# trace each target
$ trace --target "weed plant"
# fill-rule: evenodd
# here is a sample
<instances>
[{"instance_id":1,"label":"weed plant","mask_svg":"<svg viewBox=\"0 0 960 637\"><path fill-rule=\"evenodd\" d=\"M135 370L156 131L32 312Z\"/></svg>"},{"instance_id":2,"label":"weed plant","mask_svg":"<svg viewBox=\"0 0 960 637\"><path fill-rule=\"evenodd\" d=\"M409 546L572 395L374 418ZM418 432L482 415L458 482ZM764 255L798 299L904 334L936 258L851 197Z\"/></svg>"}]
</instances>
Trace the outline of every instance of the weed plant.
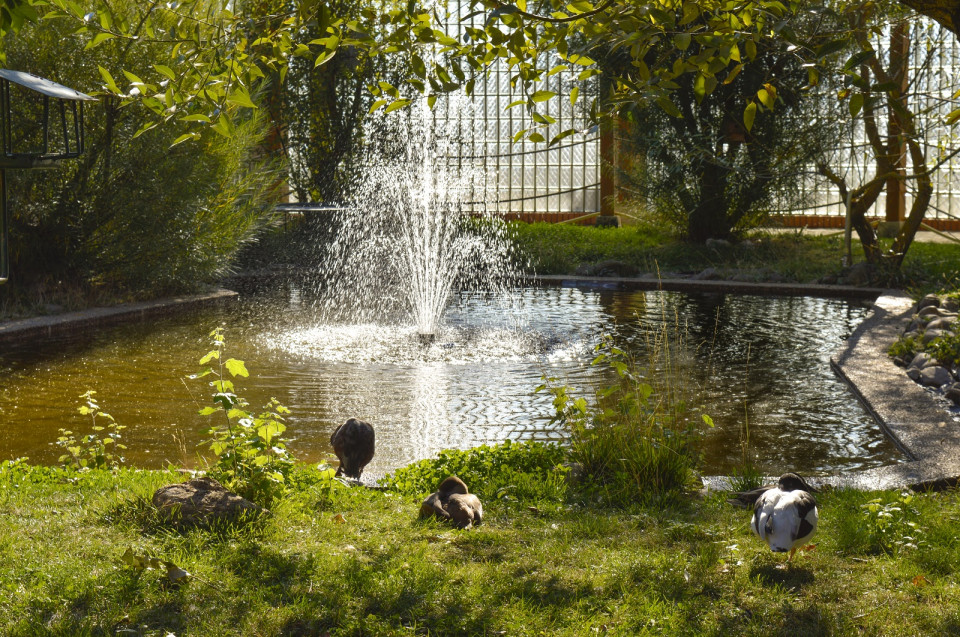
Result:
<instances>
[{"instance_id":1,"label":"weed plant","mask_svg":"<svg viewBox=\"0 0 960 637\"><path fill-rule=\"evenodd\" d=\"M91 423L91 433L78 438L73 431L61 428L56 444L66 452L59 457L58 461L67 467L79 470L94 469L115 469L125 462L122 452L127 448L120 442L122 430L127 427L118 424L112 415L103 411L95 397L96 391L88 390L79 397L84 403L77 409L81 416L89 416Z\"/></svg>"},{"instance_id":2,"label":"weed plant","mask_svg":"<svg viewBox=\"0 0 960 637\"><path fill-rule=\"evenodd\" d=\"M225 339L223 329L218 327L210 333L213 347L199 362L203 369L189 378L194 379L211 377L212 404L199 410L200 415L217 418L205 432L209 437L206 444L215 457L215 463L207 469L207 473L228 488L253 501L266 506L285 492L287 479L294 463L286 448L284 416L290 412L273 397L259 414L247 411L248 402L238 394L232 378L250 376L244 361L225 357Z\"/></svg>"},{"instance_id":3,"label":"weed plant","mask_svg":"<svg viewBox=\"0 0 960 637\"><path fill-rule=\"evenodd\" d=\"M579 465L587 481L585 487L604 502L618 506L669 502L677 499L693 484L699 455L699 431L704 424L712 427L712 419L703 413L698 419L687 403L685 386L681 381L677 364L682 348L679 336L665 327L655 333L648 333L646 369L641 372L633 361L606 336L597 347L593 365L608 364L616 373L618 382L598 392L592 405L584 397L575 397L570 387L558 385L553 378L537 389L552 393L555 412L554 421L567 426L570 436L570 458Z\"/></svg>"}]
</instances>

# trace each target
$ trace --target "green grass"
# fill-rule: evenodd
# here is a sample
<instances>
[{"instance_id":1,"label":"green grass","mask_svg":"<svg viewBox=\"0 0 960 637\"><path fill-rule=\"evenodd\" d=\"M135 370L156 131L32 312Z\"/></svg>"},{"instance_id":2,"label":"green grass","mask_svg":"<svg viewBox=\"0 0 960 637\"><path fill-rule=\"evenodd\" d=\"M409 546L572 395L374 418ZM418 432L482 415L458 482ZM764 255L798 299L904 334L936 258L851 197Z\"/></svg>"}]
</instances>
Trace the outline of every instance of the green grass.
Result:
<instances>
[{"instance_id":1,"label":"green grass","mask_svg":"<svg viewBox=\"0 0 960 637\"><path fill-rule=\"evenodd\" d=\"M485 501L486 519L481 527L463 532L416 520L419 496L334 486L313 470L302 469L298 487L263 520L241 528L171 532L156 524L146 502L155 488L183 476L160 472L93 472L80 476L44 469L19 469L0 474L0 631L5 635L448 635L567 635L616 634L777 635L862 634L885 635L956 634L960 631L960 543L956 534L960 497L955 491L917 496L905 505L896 493L831 492L820 495L821 525L814 550L797 555L793 566L781 570L782 560L749 534L749 513L731 508L720 496L691 496L669 508L603 509L576 498ZM120 559L128 548L172 562L194 574L187 583L169 584L163 571L134 569ZM899 509L883 532L867 507L876 498Z\"/></svg>"},{"instance_id":2,"label":"green grass","mask_svg":"<svg viewBox=\"0 0 960 637\"><path fill-rule=\"evenodd\" d=\"M842 236L819 236L793 232L776 233L757 231L751 234L746 243L716 248L679 241L660 229L645 225L628 226L617 229L542 223L515 223L514 227L521 252L527 256L531 270L539 274L574 274L580 266L615 260L634 267L641 272L680 273L694 273L712 267L725 277L752 271L761 275L775 273L792 282L811 283L823 277L840 273L843 250ZM960 280L960 250L957 245L915 242L911 247L900 275L894 283L919 294L930 291L956 289ZM862 261L862 252L855 238L853 245L855 262Z\"/></svg>"}]
</instances>

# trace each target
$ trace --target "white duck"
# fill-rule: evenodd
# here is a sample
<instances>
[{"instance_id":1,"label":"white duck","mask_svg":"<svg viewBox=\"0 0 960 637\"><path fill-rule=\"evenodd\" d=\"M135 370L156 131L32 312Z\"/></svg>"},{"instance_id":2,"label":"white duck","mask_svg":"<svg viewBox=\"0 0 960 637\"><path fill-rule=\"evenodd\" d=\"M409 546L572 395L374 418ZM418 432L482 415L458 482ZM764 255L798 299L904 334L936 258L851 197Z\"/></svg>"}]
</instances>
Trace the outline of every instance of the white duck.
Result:
<instances>
[{"instance_id":1,"label":"white duck","mask_svg":"<svg viewBox=\"0 0 960 637\"><path fill-rule=\"evenodd\" d=\"M815 499L809 492L812 488L796 474L788 473L781 477L777 486L764 491L756 500L751 526L753 532L775 552L789 552L788 561L792 560L795 551L815 534L818 522L818 512Z\"/></svg>"}]
</instances>

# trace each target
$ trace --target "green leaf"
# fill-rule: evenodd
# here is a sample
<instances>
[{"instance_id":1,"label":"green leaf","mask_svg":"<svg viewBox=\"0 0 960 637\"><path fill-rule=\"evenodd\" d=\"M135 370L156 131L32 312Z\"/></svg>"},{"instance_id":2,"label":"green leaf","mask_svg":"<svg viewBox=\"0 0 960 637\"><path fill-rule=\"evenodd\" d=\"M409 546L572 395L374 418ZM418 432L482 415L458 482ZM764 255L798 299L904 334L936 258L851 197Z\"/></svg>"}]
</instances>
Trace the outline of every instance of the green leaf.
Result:
<instances>
[{"instance_id":1,"label":"green leaf","mask_svg":"<svg viewBox=\"0 0 960 637\"><path fill-rule=\"evenodd\" d=\"M579 87L575 86L571 88L569 97L571 105L574 105L577 101L579 94Z\"/></svg>"},{"instance_id":2,"label":"green leaf","mask_svg":"<svg viewBox=\"0 0 960 637\"><path fill-rule=\"evenodd\" d=\"M743 115L743 122L745 127L748 132L751 131L757 111L757 104L752 101L746 105Z\"/></svg>"},{"instance_id":3,"label":"green leaf","mask_svg":"<svg viewBox=\"0 0 960 637\"><path fill-rule=\"evenodd\" d=\"M205 356L200 359L199 364L204 365L215 359L220 360L220 350L212 350L205 355Z\"/></svg>"},{"instance_id":4,"label":"green leaf","mask_svg":"<svg viewBox=\"0 0 960 637\"><path fill-rule=\"evenodd\" d=\"M706 414L702 414L701 417L704 423L709 427L713 428L715 425L713 420L710 416Z\"/></svg>"},{"instance_id":5,"label":"green leaf","mask_svg":"<svg viewBox=\"0 0 960 637\"><path fill-rule=\"evenodd\" d=\"M104 80L105 84L110 91L116 94L122 94L114 79L107 69L102 66L98 67L101 76Z\"/></svg>"},{"instance_id":6,"label":"green leaf","mask_svg":"<svg viewBox=\"0 0 960 637\"><path fill-rule=\"evenodd\" d=\"M960 118L960 108L959 108L952 111L947 115L946 120L947 125L954 126Z\"/></svg>"},{"instance_id":7,"label":"green leaf","mask_svg":"<svg viewBox=\"0 0 960 637\"><path fill-rule=\"evenodd\" d=\"M154 65L154 69L159 73L172 81L175 81L176 77L172 69L164 65Z\"/></svg>"},{"instance_id":8,"label":"green leaf","mask_svg":"<svg viewBox=\"0 0 960 637\"><path fill-rule=\"evenodd\" d=\"M172 147L184 142L188 140L199 139L199 133L192 132L181 135L172 142L170 146Z\"/></svg>"},{"instance_id":9,"label":"green leaf","mask_svg":"<svg viewBox=\"0 0 960 637\"><path fill-rule=\"evenodd\" d=\"M692 38L690 33L684 32L678 34L673 37L674 45L678 50L685 51L689 46L691 42Z\"/></svg>"},{"instance_id":10,"label":"green leaf","mask_svg":"<svg viewBox=\"0 0 960 637\"><path fill-rule=\"evenodd\" d=\"M408 106L412 101L408 99L399 99L394 101L385 109L384 113L389 113Z\"/></svg>"},{"instance_id":11,"label":"green leaf","mask_svg":"<svg viewBox=\"0 0 960 637\"><path fill-rule=\"evenodd\" d=\"M243 87L239 87L226 97L228 102L245 108L256 109L257 107L252 101L248 92Z\"/></svg>"},{"instance_id":12,"label":"green leaf","mask_svg":"<svg viewBox=\"0 0 960 637\"><path fill-rule=\"evenodd\" d=\"M850 115L853 119L858 115L862 108L864 103L864 95L861 93L856 93L851 96L848 104Z\"/></svg>"},{"instance_id":13,"label":"green leaf","mask_svg":"<svg viewBox=\"0 0 960 637\"><path fill-rule=\"evenodd\" d=\"M224 364L230 374L235 377L237 376L248 377L249 374L243 361L230 358Z\"/></svg>"},{"instance_id":14,"label":"green leaf","mask_svg":"<svg viewBox=\"0 0 960 637\"><path fill-rule=\"evenodd\" d=\"M208 406L200 409L198 412L199 415L206 416L214 413L221 410L217 407Z\"/></svg>"},{"instance_id":15,"label":"green leaf","mask_svg":"<svg viewBox=\"0 0 960 637\"><path fill-rule=\"evenodd\" d=\"M550 91L543 90L539 90L534 93L531 97L532 101L536 103L547 101L551 99L557 95L557 93Z\"/></svg>"},{"instance_id":16,"label":"green leaf","mask_svg":"<svg viewBox=\"0 0 960 637\"><path fill-rule=\"evenodd\" d=\"M116 37L114 34L106 32L101 32L94 36L89 43L85 46L85 50L93 49L98 46L105 41Z\"/></svg>"},{"instance_id":17,"label":"green leaf","mask_svg":"<svg viewBox=\"0 0 960 637\"><path fill-rule=\"evenodd\" d=\"M665 112L670 115L676 117L683 117L677 106L669 99L665 97L658 97L656 100L657 105Z\"/></svg>"}]
</instances>

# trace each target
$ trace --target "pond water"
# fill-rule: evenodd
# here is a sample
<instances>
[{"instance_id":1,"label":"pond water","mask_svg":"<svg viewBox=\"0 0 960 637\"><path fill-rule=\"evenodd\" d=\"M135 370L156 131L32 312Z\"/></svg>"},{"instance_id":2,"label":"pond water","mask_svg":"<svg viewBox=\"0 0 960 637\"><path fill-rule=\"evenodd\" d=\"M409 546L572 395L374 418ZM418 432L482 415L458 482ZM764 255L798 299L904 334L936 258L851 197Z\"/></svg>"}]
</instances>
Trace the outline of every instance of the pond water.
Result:
<instances>
[{"instance_id":1,"label":"pond water","mask_svg":"<svg viewBox=\"0 0 960 637\"><path fill-rule=\"evenodd\" d=\"M564 433L550 425L551 396L533 391L544 375L556 377L587 395L612 381L610 369L590 366L594 346L605 332L641 359L646 333L663 321L680 321L690 353L681 373L717 426L705 431L703 471L724 474L740 463L744 419L749 423L751 447L760 469L773 475L789 469L811 472L855 470L899 462L900 454L829 367L829 358L869 311L861 302L803 297L762 297L557 288L523 288L497 299L471 293L455 299L434 342L424 345L411 328L376 325L320 325L309 294L295 284L278 284L272 290L251 292L219 307L6 349L0 356L3 378L0 407L6 434L0 441L0 460L26 456L33 462L54 463L61 451L54 444L61 426L85 434L89 423L77 414L78 395L94 389L102 407L124 426L127 462L136 466L195 465L200 432L207 420L196 413L209 399L203 380L184 380L210 348L207 334L218 325L225 326L228 356L244 360L252 376L237 381L239 391L255 408L274 396L293 411L287 421L291 452L300 460L319 461L330 458L329 434L348 417L357 417L375 424L378 452L368 471L380 474L445 448L465 448L507 440L561 440Z\"/></svg>"}]
</instances>

